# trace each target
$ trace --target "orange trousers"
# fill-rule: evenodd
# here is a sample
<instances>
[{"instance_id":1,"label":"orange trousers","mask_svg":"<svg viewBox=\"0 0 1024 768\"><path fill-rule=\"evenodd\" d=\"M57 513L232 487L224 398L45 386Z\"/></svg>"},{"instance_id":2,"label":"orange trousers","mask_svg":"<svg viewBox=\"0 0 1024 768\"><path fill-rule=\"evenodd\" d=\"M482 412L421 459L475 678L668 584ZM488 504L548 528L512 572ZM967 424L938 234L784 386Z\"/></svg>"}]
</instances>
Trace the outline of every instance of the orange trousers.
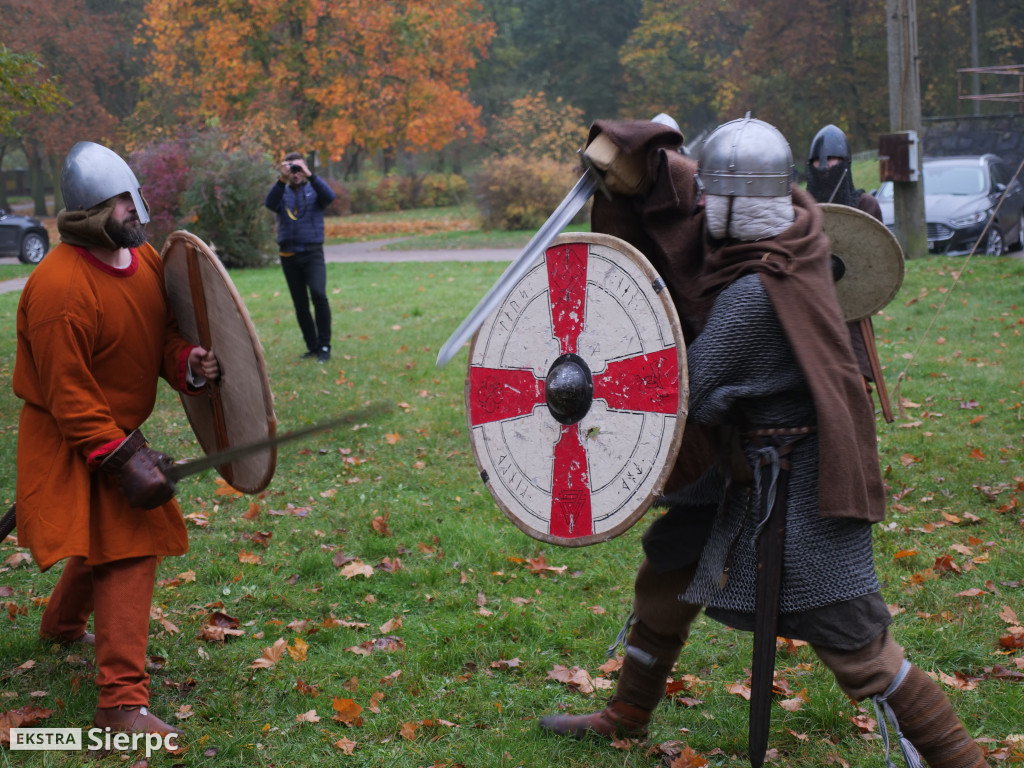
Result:
<instances>
[{"instance_id":1,"label":"orange trousers","mask_svg":"<svg viewBox=\"0 0 1024 768\"><path fill-rule=\"evenodd\" d=\"M84 634L90 613L94 616L95 652L97 670L96 683L99 687L98 707L147 706L149 702L149 677L146 671L146 650L157 560L156 556L125 559L96 566L86 566L82 557L69 557L42 617L39 633L43 638L72 643Z\"/></svg>"}]
</instances>

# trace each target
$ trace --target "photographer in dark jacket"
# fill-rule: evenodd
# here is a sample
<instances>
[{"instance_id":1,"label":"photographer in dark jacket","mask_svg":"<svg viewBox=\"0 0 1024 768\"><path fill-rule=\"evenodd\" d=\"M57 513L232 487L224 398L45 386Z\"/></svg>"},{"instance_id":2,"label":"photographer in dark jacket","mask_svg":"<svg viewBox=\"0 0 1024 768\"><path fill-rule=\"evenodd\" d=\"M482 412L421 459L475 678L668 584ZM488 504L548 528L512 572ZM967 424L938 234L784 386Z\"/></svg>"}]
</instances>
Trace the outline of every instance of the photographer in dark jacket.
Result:
<instances>
[{"instance_id":1,"label":"photographer in dark jacket","mask_svg":"<svg viewBox=\"0 0 1024 768\"><path fill-rule=\"evenodd\" d=\"M320 364L330 360L331 332L331 313L326 290L326 268L323 248L324 234L324 210L335 198L335 194L325 182L311 172L301 154L292 151L286 155L280 165L280 177L267 194L264 205L277 215L277 239L280 251L281 263L307 349L302 358L316 358ZM309 312L311 300L314 313Z\"/></svg>"}]
</instances>

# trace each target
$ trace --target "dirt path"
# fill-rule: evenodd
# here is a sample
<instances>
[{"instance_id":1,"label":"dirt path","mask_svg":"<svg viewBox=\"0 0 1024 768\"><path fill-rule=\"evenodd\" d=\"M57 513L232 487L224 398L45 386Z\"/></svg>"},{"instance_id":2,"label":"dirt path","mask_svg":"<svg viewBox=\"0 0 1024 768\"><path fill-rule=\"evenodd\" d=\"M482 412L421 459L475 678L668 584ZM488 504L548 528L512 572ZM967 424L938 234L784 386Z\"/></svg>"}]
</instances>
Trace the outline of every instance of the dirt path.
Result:
<instances>
[{"instance_id":1,"label":"dirt path","mask_svg":"<svg viewBox=\"0 0 1024 768\"><path fill-rule=\"evenodd\" d=\"M381 250L384 246L402 241L400 239L325 246L325 258L330 263L376 262L402 262L411 261L428 262L451 261L512 261L520 252L516 249L431 250ZM0 293L20 291L28 277L20 277L0 282ZM0 264L18 264L16 257L0 258Z\"/></svg>"}]
</instances>

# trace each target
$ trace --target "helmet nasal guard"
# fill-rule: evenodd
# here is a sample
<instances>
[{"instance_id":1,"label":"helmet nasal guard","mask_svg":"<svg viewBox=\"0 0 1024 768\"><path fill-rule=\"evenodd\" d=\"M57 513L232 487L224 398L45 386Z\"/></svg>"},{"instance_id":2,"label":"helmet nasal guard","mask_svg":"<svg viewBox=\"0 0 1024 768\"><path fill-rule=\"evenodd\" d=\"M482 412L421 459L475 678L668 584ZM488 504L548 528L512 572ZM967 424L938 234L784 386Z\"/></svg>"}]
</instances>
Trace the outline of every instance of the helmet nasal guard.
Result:
<instances>
[{"instance_id":1,"label":"helmet nasal guard","mask_svg":"<svg viewBox=\"0 0 1024 768\"><path fill-rule=\"evenodd\" d=\"M60 185L66 209L70 211L87 210L109 199L127 192L131 195L140 222L144 224L151 219L141 194L139 182L130 167L119 155L108 148L93 142L83 141L74 145L68 154L61 172Z\"/></svg>"},{"instance_id":2,"label":"helmet nasal guard","mask_svg":"<svg viewBox=\"0 0 1024 768\"><path fill-rule=\"evenodd\" d=\"M788 143L778 130L766 122L748 116L720 125L705 141L700 154L698 174L707 194L734 197L778 197L789 195L793 170L793 157Z\"/></svg>"}]
</instances>

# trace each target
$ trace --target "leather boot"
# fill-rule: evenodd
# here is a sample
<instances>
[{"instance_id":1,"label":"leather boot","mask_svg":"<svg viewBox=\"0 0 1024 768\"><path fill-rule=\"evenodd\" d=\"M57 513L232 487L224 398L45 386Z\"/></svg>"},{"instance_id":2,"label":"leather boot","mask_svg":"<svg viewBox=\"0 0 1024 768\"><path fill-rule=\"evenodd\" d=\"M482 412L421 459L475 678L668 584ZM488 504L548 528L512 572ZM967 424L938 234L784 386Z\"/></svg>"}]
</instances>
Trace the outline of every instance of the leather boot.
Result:
<instances>
[{"instance_id":1,"label":"leather boot","mask_svg":"<svg viewBox=\"0 0 1024 768\"><path fill-rule=\"evenodd\" d=\"M585 715L549 715L541 718L539 724L542 729L561 735L566 735L580 740L590 734L612 738L644 738L647 733L647 726L653 713L613 698L602 711Z\"/></svg>"},{"instance_id":2,"label":"leather boot","mask_svg":"<svg viewBox=\"0 0 1024 768\"><path fill-rule=\"evenodd\" d=\"M668 678L682 648L682 642L678 636L661 635L652 631L641 621L632 626L625 644L626 654L620 673L615 694L603 711L585 715L551 715L540 718L539 724L542 729L579 739L589 734L611 737L644 738L653 711L664 695Z\"/></svg>"},{"instance_id":3,"label":"leather boot","mask_svg":"<svg viewBox=\"0 0 1024 768\"><path fill-rule=\"evenodd\" d=\"M122 706L107 708L97 708L94 718L95 727L103 729L108 728L113 732L142 733L152 733L161 735L180 734L180 730L170 725L151 713L146 706Z\"/></svg>"},{"instance_id":4,"label":"leather boot","mask_svg":"<svg viewBox=\"0 0 1024 768\"><path fill-rule=\"evenodd\" d=\"M943 690L921 670L906 661L900 673L885 693L876 698L884 710L896 719L894 724L904 739L910 742L931 768L987 768L987 764L981 751L954 712Z\"/></svg>"}]
</instances>

